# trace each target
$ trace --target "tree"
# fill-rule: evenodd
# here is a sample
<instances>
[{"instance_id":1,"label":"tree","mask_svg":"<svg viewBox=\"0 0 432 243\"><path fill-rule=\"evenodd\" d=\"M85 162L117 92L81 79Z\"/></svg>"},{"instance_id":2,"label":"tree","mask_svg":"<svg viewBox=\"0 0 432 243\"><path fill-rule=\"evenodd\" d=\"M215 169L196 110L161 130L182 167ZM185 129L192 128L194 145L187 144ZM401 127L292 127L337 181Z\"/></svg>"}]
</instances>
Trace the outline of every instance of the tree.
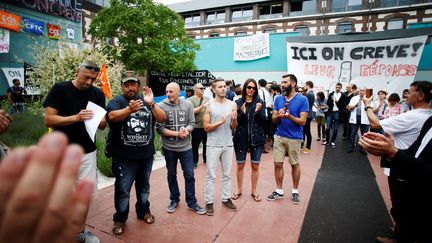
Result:
<instances>
[{"instance_id":1,"label":"tree","mask_svg":"<svg viewBox=\"0 0 432 243\"><path fill-rule=\"evenodd\" d=\"M86 49L78 50L64 45L60 50L57 45L58 43L47 46L43 46L37 45L37 50L34 59L34 70L31 74L31 79L36 80L41 89L42 101L52 87L54 83L75 79L78 66L85 60L93 61L99 65L106 64L107 66L107 75L109 79L111 88L113 95L119 94L121 93L119 81L121 75L121 71L125 67L119 62L110 60L108 56L97 49Z\"/></svg>"},{"instance_id":2,"label":"tree","mask_svg":"<svg viewBox=\"0 0 432 243\"><path fill-rule=\"evenodd\" d=\"M153 3L152 0L111 0L110 7L102 9L92 21L90 25L89 33L98 40L103 42L108 39L115 39L115 45L108 45L103 49L108 55L123 62L127 69L139 71L147 71L154 70L167 72L170 71L176 72L189 71L196 69L194 64L195 52L200 46L187 36L184 26L184 23L180 16L162 4Z\"/></svg>"}]
</instances>

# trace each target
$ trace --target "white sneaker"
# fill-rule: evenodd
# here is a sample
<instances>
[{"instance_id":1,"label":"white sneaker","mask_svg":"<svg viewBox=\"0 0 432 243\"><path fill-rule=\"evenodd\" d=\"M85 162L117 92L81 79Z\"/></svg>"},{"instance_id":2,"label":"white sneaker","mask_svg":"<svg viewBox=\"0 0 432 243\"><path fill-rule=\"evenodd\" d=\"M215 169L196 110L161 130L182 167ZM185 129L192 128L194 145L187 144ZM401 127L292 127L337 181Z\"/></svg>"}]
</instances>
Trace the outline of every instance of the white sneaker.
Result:
<instances>
[{"instance_id":1,"label":"white sneaker","mask_svg":"<svg viewBox=\"0 0 432 243\"><path fill-rule=\"evenodd\" d=\"M331 144L332 147L336 147L336 145L333 141Z\"/></svg>"}]
</instances>

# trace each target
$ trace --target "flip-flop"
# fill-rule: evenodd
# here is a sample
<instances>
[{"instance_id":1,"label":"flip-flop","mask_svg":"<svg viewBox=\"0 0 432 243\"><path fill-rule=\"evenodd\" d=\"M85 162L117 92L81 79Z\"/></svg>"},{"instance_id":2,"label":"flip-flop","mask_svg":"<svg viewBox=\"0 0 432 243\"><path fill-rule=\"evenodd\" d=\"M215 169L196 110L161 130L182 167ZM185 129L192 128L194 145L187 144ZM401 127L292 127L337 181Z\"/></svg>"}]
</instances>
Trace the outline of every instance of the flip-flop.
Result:
<instances>
[{"instance_id":1,"label":"flip-flop","mask_svg":"<svg viewBox=\"0 0 432 243\"><path fill-rule=\"evenodd\" d=\"M153 224L155 221L155 217L150 213L146 213L148 214L145 214L143 218L144 222L146 222L148 224Z\"/></svg>"},{"instance_id":2,"label":"flip-flop","mask_svg":"<svg viewBox=\"0 0 432 243\"><path fill-rule=\"evenodd\" d=\"M235 193L230 197L234 200L236 200L243 194L241 193Z\"/></svg>"},{"instance_id":3,"label":"flip-flop","mask_svg":"<svg viewBox=\"0 0 432 243\"><path fill-rule=\"evenodd\" d=\"M257 195L251 194L251 195L254 200L254 201L258 202L262 202L260 201L262 200L259 195Z\"/></svg>"}]
</instances>

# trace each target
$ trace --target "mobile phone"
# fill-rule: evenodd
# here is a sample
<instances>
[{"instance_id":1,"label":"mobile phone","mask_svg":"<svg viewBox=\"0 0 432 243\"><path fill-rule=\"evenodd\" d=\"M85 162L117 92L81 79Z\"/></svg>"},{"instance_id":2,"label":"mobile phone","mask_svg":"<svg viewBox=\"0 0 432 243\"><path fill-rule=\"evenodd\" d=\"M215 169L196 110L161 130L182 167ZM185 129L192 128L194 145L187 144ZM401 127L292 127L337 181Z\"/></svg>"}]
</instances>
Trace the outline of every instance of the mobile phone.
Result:
<instances>
[{"instance_id":1,"label":"mobile phone","mask_svg":"<svg viewBox=\"0 0 432 243\"><path fill-rule=\"evenodd\" d=\"M372 97L373 91L373 89L366 89L366 98L368 98Z\"/></svg>"}]
</instances>

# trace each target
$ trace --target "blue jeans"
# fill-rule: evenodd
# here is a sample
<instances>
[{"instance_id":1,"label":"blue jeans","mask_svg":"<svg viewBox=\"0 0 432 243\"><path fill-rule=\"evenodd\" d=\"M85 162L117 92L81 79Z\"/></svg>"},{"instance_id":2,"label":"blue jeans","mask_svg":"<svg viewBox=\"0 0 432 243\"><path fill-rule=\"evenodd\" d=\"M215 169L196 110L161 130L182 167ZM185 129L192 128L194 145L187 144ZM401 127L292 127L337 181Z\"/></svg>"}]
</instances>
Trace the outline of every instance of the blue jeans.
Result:
<instances>
[{"instance_id":1,"label":"blue jeans","mask_svg":"<svg viewBox=\"0 0 432 243\"><path fill-rule=\"evenodd\" d=\"M194 166L194 162L192 153L192 149L180 152L172 151L164 148L163 150L166 162L167 172L167 176L168 184L170 192L170 200L178 202L180 201L180 193L177 180L177 162L179 159L183 171L183 175L185 180L185 187L186 201L188 206L194 206L197 202L195 195L195 189Z\"/></svg>"},{"instance_id":2,"label":"blue jeans","mask_svg":"<svg viewBox=\"0 0 432 243\"><path fill-rule=\"evenodd\" d=\"M251 163L256 163L256 164L260 163L261 159L261 155L264 148L264 145L260 145L255 147L253 146L249 146L250 151ZM235 148L234 149L236 157L237 163L245 163L246 159L247 151L248 150L246 146L246 148L237 148L239 147Z\"/></svg>"},{"instance_id":3,"label":"blue jeans","mask_svg":"<svg viewBox=\"0 0 432 243\"><path fill-rule=\"evenodd\" d=\"M361 135L362 135L367 132L368 132L369 128L369 125L363 124L361 124L360 117L357 117L357 124L350 123L349 126L349 135L348 146L347 150L349 151L353 151L354 149L356 138L357 133L359 128L360 128Z\"/></svg>"},{"instance_id":4,"label":"blue jeans","mask_svg":"<svg viewBox=\"0 0 432 243\"><path fill-rule=\"evenodd\" d=\"M339 111L333 111L335 112L330 112L326 114L326 141L329 143L334 142L336 139L338 131L340 115ZM330 130L333 129L333 134L330 140Z\"/></svg>"},{"instance_id":5,"label":"blue jeans","mask_svg":"<svg viewBox=\"0 0 432 243\"><path fill-rule=\"evenodd\" d=\"M128 219L130 192L132 185L135 180L135 188L137 201L135 205L137 216L139 218L143 218L145 214L150 212L150 204L148 200L150 187L149 181L153 163L153 157L149 157L145 159L135 160L120 160L113 157L112 170L116 178L115 183L115 189L114 200L116 212L113 217L113 221L124 222Z\"/></svg>"}]
</instances>

